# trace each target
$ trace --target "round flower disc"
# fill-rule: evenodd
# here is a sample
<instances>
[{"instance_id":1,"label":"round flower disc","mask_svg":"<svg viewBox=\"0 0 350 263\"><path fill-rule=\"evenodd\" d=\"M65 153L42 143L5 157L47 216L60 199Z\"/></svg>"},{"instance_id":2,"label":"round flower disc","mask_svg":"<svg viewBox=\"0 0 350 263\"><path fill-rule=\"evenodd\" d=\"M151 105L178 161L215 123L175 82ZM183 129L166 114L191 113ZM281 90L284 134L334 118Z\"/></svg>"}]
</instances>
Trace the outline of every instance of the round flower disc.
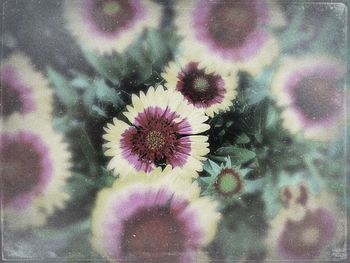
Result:
<instances>
[{"instance_id":1,"label":"round flower disc","mask_svg":"<svg viewBox=\"0 0 350 263\"><path fill-rule=\"evenodd\" d=\"M241 192L243 187L241 178L239 174L234 170L230 168L224 168L217 177L217 178L214 185L216 190L218 194L224 197L232 197L240 193Z\"/></svg>"}]
</instances>

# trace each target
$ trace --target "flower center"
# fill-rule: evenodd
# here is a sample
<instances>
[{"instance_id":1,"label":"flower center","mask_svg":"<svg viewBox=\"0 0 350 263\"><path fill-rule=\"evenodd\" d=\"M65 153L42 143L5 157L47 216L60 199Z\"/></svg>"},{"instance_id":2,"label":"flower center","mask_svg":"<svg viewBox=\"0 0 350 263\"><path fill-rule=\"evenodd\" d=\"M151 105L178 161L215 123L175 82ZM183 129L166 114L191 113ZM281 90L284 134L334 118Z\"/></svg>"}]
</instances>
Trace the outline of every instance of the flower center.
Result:
<instances>
[{"instance_id":1,"label":"flower center","mask_svg":"<svg viewBox=\"0 0 350 263\"><path fill-rule=\"evenodd\" d=\"M22 138L26 136L21 133L14 136L6 134L1 136L0 157L0 161L1 165L0 169L0 173L2 180L2 185L3 199L6 203L19 195L29 192L38 184L42 170L41 164L42 160L42 157L35 147L34 143L31 139L25 140Z\"/></svg>"},{"instance_id":2,"label":"flower center","mask_svg":"<svg viewBox=\"0 0 350 263\"><path fill-rule=\"evenodd\" d=\"M218 45L226 48L235 47L239 47L245 42L247 37L255 30L257 23L257 16L256 11L254 6L254 2L248 1L232 1L226 2L220 2L213 7L210 13L209 18L208 30L210 35L215 39Z\"/></svg>"},{"instance_id":3,"label":"flower center","mask_svg":"<svg viewBox=\"0 0 350 263\"><path fill-rule=\"evenodd\" d=\"M300 110L307 119L314 121L318 121L325 120L337 113L340 109L341 99L340 99L336 81L334 80L327 79L321 76L312 76L314 77L304 79L299 82L297 87L293 89L294 93L295 103L296 107Z\"/></svg>"},{"instance_id":4,"label":"flower center","mask_svg":"<svg viewBox=\"0 0 350 263\"><path fill-rule=\"evenodd\" d=\"M206 78L200 77L198 77L198 78L194 80L194 84L193 85L194 89L201 92L204 91L208 90L208 89L210 86L209 82Z\"/></svg>"},{"instance_id":5,"label":"flower center","mask_svg":"<svg viewBox=\"0 0 350 263\"><path fill-rule=\"evenodd\" d=\"M188 101L198 107L205 108L217 103L221 103L223 99L226 92L225 85L223 80L220 76L213 73L208 74L202 69L198 69L198 63L192 62L185 66L183 71L178 74L177 90L181 92Z\"/></svg>"},{"instance_id":6,"label":"flower center","mask_svg":"<svg viewBox=\"0 0 350 263\"><path fill-rule=\"evenodd\" d=\"M96 0L91 8L91 17L95 25L98 29L108 33L112 33L116 32L125 27L132 21L135 16L135 11L132 5L128 1L112 0Z\"/></svg>"},{"instance_id":7,"label":"flower center","mask_svg":"<svg viewBox=\"0 0 350 263\"><path fill-rule=\"evenodd\" d=\"M177 262L181 256L182 252L184 252L185 234L181 226L181 224L174 216L169 209L156 207L141 211L140 211L124 222L123 245L123 252L126 257L134 258L136 262L154 263Z\"/></svg>"},{"instance_id":8,"label":"flower center","mask_svg":"<svg viewBox=\"0 0 350 263\"><path fill-rule=\"evenodd\" d=\"M108 1L103 4L103 12L107 15L111 16L117 14L120 9L120 5L117 2L113 1Z\"/></svg>"},{"instance_id":9,"label":"flower center","mask_svg":"<svg viewBox=\"0 0 350 263\"><path fill-rule=\"evenodd\" d=\"M20 92L13 88L9 85L5 83L1 83L3 84L0 87L1 92L0 111L0 115L7 117L16 112L20 112L23 108L23 104L21 103L21 99Z\"/></svg>"},{"instance_id":10,"label":"flower center","mask_svg":"<svg viewBox=\"0 0 350 263\"><path fill-rule=\"evenodd\" d=\"M225 197L231 197L236 194L242 191L242 182L238 173L232 169L228 168L224 168L220 173L218 176L216 181L214 185L216 189L217 192L221 195Z\"/></svg>"},{"instance_id":11,"label":"flower center","mask_svg":"<svg viewBox=\"0 0 350 263\"><path fill-rule=\"evenodd\" d=\"M305 230L304 231L302 235L302 239L303 243L307 246L312 246L318 243L319 241L320 236L320 232L318 228L314 227L310 227Z\"/></svg>"},{"instance_id":12,"label":"flower center","mask_svg":"<svg viewBox=\"0 0 350 263\"><path fill-rule=\"evenodd\" d=\"M150 131L146 136L145 143L147 148L152 151L161 149L165 144L165 137L161 132L157 131Z\"/></svg>"}]
</instances>

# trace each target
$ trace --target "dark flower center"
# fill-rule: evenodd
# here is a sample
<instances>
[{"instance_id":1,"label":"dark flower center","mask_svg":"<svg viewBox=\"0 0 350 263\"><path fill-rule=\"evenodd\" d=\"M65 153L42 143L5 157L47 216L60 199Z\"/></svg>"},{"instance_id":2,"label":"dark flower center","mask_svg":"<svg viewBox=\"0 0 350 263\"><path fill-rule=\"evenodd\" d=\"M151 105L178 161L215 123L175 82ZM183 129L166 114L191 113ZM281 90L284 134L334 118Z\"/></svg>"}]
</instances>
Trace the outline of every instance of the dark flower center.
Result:
<instances>
[{"instance_id":1,"label":"dark flower center","mask_svg":"<svg viewBox=\"0 0 350 263\"><path fill-rule=\"evenodd\" d=\"M42 170L41 161L42 163L42 157L38 152L34 144L29 140L23 140L18 136L14 137L5 135L7 136L1 136L3 146L0 147L0 161L1 165L0 172L2 180L2 187L3 199L6 203L18 195L30 192L34 187L38 184Z\"/></svg>"},{"instance_id":2,"label":"dark flower center","mask_svg":"<svg viewBox=\"0 0 350 263\"><path fill-rule=\"evenodd\" d=\"M172 262L178 262L185 248L185 234L180 223L171 212L169 208L155 207L139 212L135 214L124 223L124 230L122 243L123 245L123 253L127 259L133 262L157 263Z\"/></svg>"},{"instance_id":3,"label":"dark flower center","mask_svg":"<svg viewBox=\"0 0 350 263\"><path fill-rule=\"evenodd\" d=\"M140 113L136 119L136 125L126 130L122 136L121 145L123 149L137 155L138 160L148 165L165 166L169 164L173 166L181 166L184 162L181 158L188 155L190 151L190 146L187 141L185 135L181 134L181 129L184 127L190 127L187 121L175 122L174 119L178 117L176 113L172 112L168 109L163 110L157 107L151 107Z\"/></svg>"},{"instance_id":4,"label":"dark flower center","mask_svg":"<svg viewBox=\"0 0 350 263\"><path fill-rule=\"evenodd\" d=\"M15 89L5 82L2 82L0 88L0 93L1 97L0 104L0 115L7 117L16 112L21 112L23 108L22 99L19 91Z\"/></svg>"},{"instance_id":5,"label":"dark flower center","mask_svg":"<svg viewBox=\"0 0 350 263\"><path fill-rule=\"evenodd\" d=\"M240 176L237 172L232 169L228 168L224 168L217 177L217 178L214 184L216 190L218 194L224 197L231 197L241 192L242 188L242 182Z\"/></svg>"},{"instance_id":6,"label":"dark flower center","mask_svg":"<svg viewBox=\"0 0 350 263\"><path fill-rule=\"evenodd\" d=\"M151 131L146 135L145 144L146 148L147 148L152 151L158 150L162 148L165 144L166 142L165 137L161 132L157 131Z\"/></svg>"},{"instance_id":7,"label":"dark flower center","mask_svg":"<svg viewBox=\"0 0 350 263\"><path fill-rule=\"evenodd\" d=\"M294 258L305 259L312 259L318 256L320 252L329 242L333 237L335 233L335 223L334 218L327 210L319 209L313 212L309 211L301 221L293 222L295 221L288 221L281 236L281 246L286 252Z\"/></svg>"},{"instance_id":8,"label":"dark flower center","mask_svg":"<svg viewBox=\"0 0 350 263\"><path fill-rule=\"evenodd\" d=\"M115 32L124 27L133 19L135 15L135 11L129 1L113 0L96 0L93 7L91 16L94 21L96 26L101 30L106 32L111 33Z\"/></svg>"},{"instance_id":9,"label":"dark flower center","mask_svg":"<svg viewBox=\"0 0 350 263\"><path fill-rule=\"evenodd\" d=\"M213 104L222 102L225 93L225 89L223 79L218 75L212 73L208 74L202 69L198 69L198 63L191 62L187 65L182 72L181 71L178 75L177 90L181 92L188 101L196 106L203 107L207 107Z\"/></svg>"},{"instance_id":10,"label":"dark flower center","mask_svg":"<svg viewBox=\"0 0 350 263\"><path fill-rule=\"evenodd\" d=\"M257 14L254 5L254 1L223 1L216 4L212 9L209 15L208 27L208 31L211 36L216 40L217 45L226 48L234 47L238 47L242 45L246 40L249 35L254 31L257 25Z\"/></svg>"},{"instance_id":11,"label":"dark flower center","mask_svg":"<svg viewBox=\"0 0 350 263\"><path fill-rule=\"evenodd\" d=\"M293 94L295 99L294 103L301 111L307 119L314 121L319 121L327 119L337 113L340 109L338 92L338 86L336 81L320 76L313 76L311 77L302 79L293 90Z\"/></svg>"}]
</instances>

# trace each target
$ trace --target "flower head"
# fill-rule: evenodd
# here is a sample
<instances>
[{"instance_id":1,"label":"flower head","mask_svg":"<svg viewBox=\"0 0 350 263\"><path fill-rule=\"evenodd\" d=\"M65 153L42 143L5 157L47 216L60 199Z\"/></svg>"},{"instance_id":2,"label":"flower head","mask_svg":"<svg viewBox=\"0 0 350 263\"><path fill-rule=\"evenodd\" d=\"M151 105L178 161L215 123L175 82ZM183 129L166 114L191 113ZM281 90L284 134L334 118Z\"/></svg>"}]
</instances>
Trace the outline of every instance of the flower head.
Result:
<instances>
[{"instance_id":1,"label":"flower head","mask_svg":"<svg viewBox=\"0 0 350 263\"><path fill-rule=\"evenodd\" d=\"M155 89L151 86L145 95L142 91L139 97L135 95L132 96L132 106L127 106L127 111L123 113L127 118L130 124L128 124L115 118L112 124L108 124L105 129L106 133L103 137L108 142L104 145L107 149L105 154L112 157L107 167L114 170L116 174L123 176L140 172L150 172L158 167L163 167L170 166L174 173L180 173L186 176L194 177L197 176L197 172L202 170L202 161L208 152L207 136L199 135L195 135L209 129L209 125L204 123L207 119L203 112L186 103L181 95L177 92L169 90L165 90L161 87Z\"/></svg>"},{"instance_id":2,"label":"flower head","mask_svg":"<svg viewBox=\"0 0 350 263\"><path fill-rule=\"evenodd\" d=\"M323 194L321 197L309 195L307 201L300 203L296 202L287 209L283 208L270 223L271 228L267 240L270 251L270 259L290 260L297 261L322 259L323 260L329 259L328 248L334 245L343 236L344 228L341 217L344 216L339 210L335 204L333 198L328 195ZM302 197L304 195L301 191Z\"/></svg>"},{"instance_id":3,"label":"flower head","mask_svg":"<svg viewBox=\"0 0 350 263\"><path fill-rule=\"evenodd\" d=\"M35 114L41 118L46 118L50 117L52 106L52 91L49 87L48 83L44 78L41 73L37 72L34 67L26 56L20 53L14 53L2 62L0 70L1 95L0 112L1 118L6 118L6 119L15 114L19 114L23 116L30 114Z\"/></svg>"},{"instance_id":4,"label":"flower head","mask_svg":"<svg viewBox=\"0 0 350 263\"><path fill-rule=\"evenodd\" d=\"M66 0L64 11L68 29L76 38L80 44L100 53L110 53L113 51L121 52L131 44L136 39L141 36L144 29L148 27L158 27L161 17L160 5L148 0L143 1L137 0L78 0L74 1Z\"/></svg>"},{"instance_id":5,"label":"flower head","mask_svg":"<svg viewBox=\"0 0 350 263\"><path fill-rule=\"evenodd\" d=\"M329 140L336 136L344 123L344 115L345 109L344 104L345 100L345 96L342 80L344 79L346 70L342 62L332 58L322 57L309 57L305 58L290 58L285 61L277 71L272 83L272 93L276 97L278 106L283 107L283 111L282 115L284 127L288 129L292 134L301 131L307 139L324 141Z\"/></svg>"},{"instance_id":6,"label":"flower head","mask_svg":"<svg viewBox=\"0 0 350 263\"><path fill-rule=\"evenodd\" d=\"M61 208L68 197L67 193L63 192L63 186L67 177L70 176L70 155L61 135L54 132L49 124L39 122L34 118L24 118L17 115L6 121L0 134L0 160L1 164L0 171L2 181L1 194L1 200L3 205L5 222L11 228L24 228L30 226L38 226L44 224L47 216L53 213L56 208Z\"/></svg>"},{"instance_id":7,"label":"flower head","mask_svg":"<svg viewBox=\"0 0 350 263\"><path fill-rule=\"evenodd\" d=\"M267 30L266 27L280 23L276 20L282 20L276 5L273 1L220 1L199 0L195 1L180 1L176 15L176 25L180 34L183 38L181 49L193 58L199 58L203 60L207 60L209 64L214 63L216 67L229 68L236 66L253 74L258 74L264 66L270 64L277 55L279 50L277 42Z\"/></svg>"},{"instance_id":8,"label":"flower head","mask_svg":"<svg viewBox=\"0 0 350 263\"><path fill-rule=\"evenodd\" d=\"M198 108L202 108L208 116L213 117L215 113L225 111L232 105L232 101L235 97L237 92L236 93L237 82L235 73L231 75L217 71L216 71L208 66L202 66L197 60L188 60L184 58L169 64L162 76L166 81L166 87L180 92L188 102Z\"/></svg>"},{"instance_id":9,"label":"flower head","mask_svg":"<svg viewBox=\"0 0 350 263\"><path fill-rule=\"evenodd\" d=\"M221 216L216 210L218 204L204 197L199 197L200 189L197 184L178 176L162 176L160 169L156 169L151 176L143 175L136 175L119 179L110 189L106 189L99 193L92 219L92 240L94 248L102 255L107 257L110 261L121 262L128 260L139 262L197 262L200 249L208 244L215 236L217 224Z\"/></svg>"},{"instance_id":10,"label":"flower head","mask_svg":"<svg viewBox=\"0 0 350 263\"><path fill-rule=\"evenodd\" d=\"M210 175L210 177L201 177L201 180L207 183L208 186L205 192L206 193L215 195L220 199L224 201L236 201L240 199L243 194L248 193L255 191L261 182L260 180L252 181L246 180L245 177L249 170L247 169L242 169L238 166L232 165L230 156L220 165L220 166L214 162L210 160L206 163L208 164L203 167Z\"/></svg>"}]
</instances>

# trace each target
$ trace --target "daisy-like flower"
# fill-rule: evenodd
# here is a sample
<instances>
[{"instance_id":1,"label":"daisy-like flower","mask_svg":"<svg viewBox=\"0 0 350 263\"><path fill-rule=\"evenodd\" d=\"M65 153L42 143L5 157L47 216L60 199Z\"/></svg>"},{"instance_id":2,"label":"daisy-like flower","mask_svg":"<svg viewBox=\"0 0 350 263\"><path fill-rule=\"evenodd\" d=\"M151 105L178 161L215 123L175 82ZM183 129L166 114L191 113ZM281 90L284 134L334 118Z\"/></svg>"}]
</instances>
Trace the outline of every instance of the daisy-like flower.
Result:
<instances>
[{"instance_id":1,"label":"daisy-like flower","mask_svg":"<svg viewBox=\"0 0 350 263\"><path fill-rule=\"evenodd\" d=\"M207 140L207 136L201 135L196 135L209 129L209 125L204 123L208 118L202 111L186 103L180 93L170 90L165 90L160 86L156 89L150 87L146 95L141 91L140 96L132 95L132 106L127 106L127 111L123 113L127 118L130 124L114 118L113 124L107 124L103 138L108 142L104 145L107 149L104 155L112 157L107 167L114 170L115 174L122 176L139 172L150 172L158 167L170 166L174 173L180 173L185 176L194 177L198 176L197 171L202 171L202 161L205 160L205 155L209 152Z\"/></svg>"},{"instance_id":2,"label":"daisy-like flower","mask_svg":"<svg viewBox=\"0 0 350 263\"><path fill-rule=\"evenodd\" d=\"M292 133L302 132L305 138L312 140L325 141L333 139L339 132L345 121L345 102L344 81L346 70L345 64L336 59L328 57L314 57L296 58L290 58L286 59L277 71L272 81L272 93L276 97L277 105L283 108L282 118L284 127Z\"/></svg>"},{"instance_id":3,"label":"daisy-like flower","mask_svg":"<svg viewBox=\"0 0 350 263\"><path fill-rule=\"evenodd\" d=\"M296 205L285 209L284 207L270 223L271 228L267 240L267 244L270 251L269 259L278 260L291 260L295 261L312 260L326 260L331 258L331 248L335 249L337 245L337 241L341 241L344 231L344 223L342 223L342 217L346 217L336 207L334 200L329 196L324 194L322 197L316 197L309 196L311 200L305 202L305 205Z\"/></svg>"},{"instance_id":4,"label":"daisy-like flower","mask_svg":"<svg viewBox=\"0 0 350 263\"><path fill-rule=\"evenodd\" d=\"M30 114L35 114L41 118L46 118L50 117L53 101L52 96L52 92L46 79L35 68L27 57L21 53L14 53L1 63L0 74L0 98L1 96L0 105L0 114L1 118L8 118L16 113L24 116Z\"/></svg>"},{"instance_id":5,"label":"daisy-like flower","mask_svg":"<svg viewBox=\"0 0 350 263\"><path fill-rule=\"evenodd\" d=\"M198 108L202 108L208 116L213 117L214 114L228 110L232 104L232 100L236 97L237 78L235 73L229 74L216 71L209 66L203 66L196 60L188 60L184 58L180 58L175 62L170 62L162 76L166 81L166 88L176 90L182 94L188 102Z\"/></svg>"},{"instance_id":6,"label":"daisy-like flower","mask_svg":"<svg viewBox=\"0 0 350 263\"><path fill-rule=\"evenodd\" d=\"M161 7L154 2L147 0L140 1L140 0L65 0L64 13L66 20L68 29L77 40L81 46L87 47L99 53L111 53L112 51L121 52L143 34L144 29L151 27L156 27L160 24L161 16Z\"/></svg>"},{"instance_id":7,"label":"daisy-like flower","mask_svg":"<svg viewBox=\"0 0 350 263\"><path fill-rule=\"evenodd\" d=\"M70 175L70 154L67 150L67 146L63 141L62 135L55 132L49 124L38 121L36 117L24 118L16 114L5 122L0 133L0 161L1 165L0 169L1 181L1 199L5 224L14 229L20 229L32 226L39 226L44 224L47 217L54 212L55 208L62 208L68 197L67 193L63 192L63 188L65 181Z\"/></svg>"},{"instance_id":8,"label":"daisy-like flower","mask_svg":"<svg viewBox=\"0 0 350 263\"><path fill-rule=\"evenodd\" d=\"M279 9L274 1L257 0L247 1L230 1L206 0L184 1L179 2L176 12L176 17L175 21L179 34L184 38L180 49L193 59L198 58L209 63L213 63L217 68L229 68L236 66L254 75L260 73L263 67L269 65L279 53L279 49L278 44L274 37L266 29L267 26L282 25L284 20Z\"/></svg>"},{"instance_id":9,"label":"daisy-like flower","mask_svg":"<svg viewBox=\"0 0 350 263\"><path fill-rule=\"evenodd\" d=\"M254 181L245 179L246 174L249 172L249 169L242 169L239 167L232 165L230 157L228 157L220 166L214 162L210 160L207 163L204 168L210 175L210 177L201 177L201 180L205 182L208 186L204 193L210 194L214 194L220 199L226 201L236 201L240 199L243 194L254 192L258 189L262 182L261 180L256 180Z\"/></svg>"},{"instance_id":10,"label":"daisy-like flower","mask_svg":"<svg viewBox=\"0 0 350 263\"><path fill-rule=\"evenodd\" d=\"M117 180L112 188L102 190L98 195L95 209L92 216L92 243L95 249L102 255L106 257L112 262L143 262L147 263L154 262L199 262L200 250L211 242L215 235L218 222L222 216L217 211L217 203L205 197L200 197L200 188L197 183L179 176L169 175L164 175L159 167L151 175L139 174Z\"/></svg>"}]
</instances>

